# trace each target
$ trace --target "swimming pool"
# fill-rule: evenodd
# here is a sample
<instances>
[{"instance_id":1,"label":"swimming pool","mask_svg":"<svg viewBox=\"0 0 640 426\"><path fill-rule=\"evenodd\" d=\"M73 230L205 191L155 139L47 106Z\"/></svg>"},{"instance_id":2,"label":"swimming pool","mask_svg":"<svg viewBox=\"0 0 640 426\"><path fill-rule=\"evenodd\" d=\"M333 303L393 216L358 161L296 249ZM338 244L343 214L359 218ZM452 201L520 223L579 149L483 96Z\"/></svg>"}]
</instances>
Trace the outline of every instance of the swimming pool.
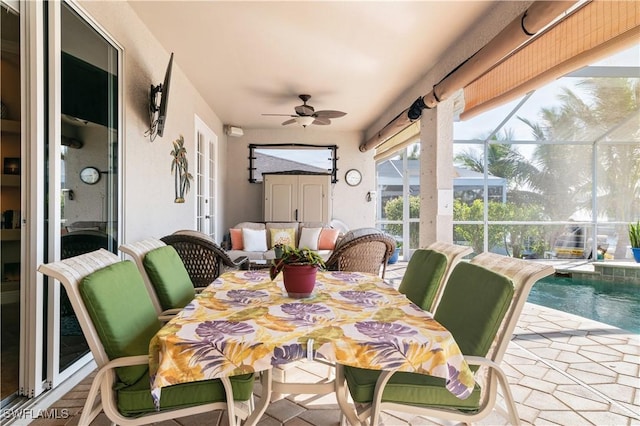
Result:
<instances>
[{"instance_id":1,"label":"swimming pool","mask_svg":"<svg viewBox=\"0 0 640 426\"><path fill-rule=\"evenodd\" d=\"M528 302L555 309L587 318L617 327L635 333L640 333L640 286L635 284L620 282L580 280L557 276L551 276L538 281L533 287L527 300Z\"/></svg>"}]
</instances>

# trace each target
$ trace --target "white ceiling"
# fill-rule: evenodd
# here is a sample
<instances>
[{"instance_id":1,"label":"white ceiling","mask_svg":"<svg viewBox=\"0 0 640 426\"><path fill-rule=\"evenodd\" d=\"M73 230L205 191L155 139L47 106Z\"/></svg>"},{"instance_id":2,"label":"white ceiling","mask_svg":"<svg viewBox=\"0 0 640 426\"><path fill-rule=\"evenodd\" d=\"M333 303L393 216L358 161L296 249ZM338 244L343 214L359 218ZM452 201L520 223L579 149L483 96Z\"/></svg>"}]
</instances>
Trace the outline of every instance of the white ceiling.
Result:
<instances>
[{"instance_id":1,"label":"white ceiling","mask_svg":"<svg viewBox=\"0 0 640 426\"><path fill-rule=\"evenodd\" d=\"M345 117L334 119L331 126L315 126L335 130L365 130L406 90L417 82L475 22L496 3L492 1L301 1L132 1L131 6L166 49L175 53L174 62L186 75L224 123L246 128L279 128L286 117L263 117L263 113L293 114L295 106L303 104L297 96L303 93L313 95L309 102L316 110L331 109L348 112Z\"/></svg>"}]
</instances>

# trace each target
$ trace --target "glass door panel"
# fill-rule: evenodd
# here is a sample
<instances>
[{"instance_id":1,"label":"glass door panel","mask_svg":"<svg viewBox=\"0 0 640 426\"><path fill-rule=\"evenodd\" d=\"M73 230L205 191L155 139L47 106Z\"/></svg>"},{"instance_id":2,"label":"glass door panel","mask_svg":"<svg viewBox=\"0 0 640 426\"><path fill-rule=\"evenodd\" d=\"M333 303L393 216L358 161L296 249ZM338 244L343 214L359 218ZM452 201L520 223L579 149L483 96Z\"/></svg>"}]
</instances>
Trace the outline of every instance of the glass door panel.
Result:
<instances>
[{"instance_id":1,"label":"glass door panel","mask_svg":"<svg viewBox=\"0 0 640 426\"><path fill-rule=\"evenodd\" d=\"M202 232L210 236L212 239L217 240L216 200L217 152L217 138L214 132L196 117L196 138L197 142L196 165L196 188L197 210L196 215L197 229Z\"/></svg>"},{"instance_id":2,"label":"glass door panel","mask_svg":"<svg viewBox=\"0 0 640 426\"><path fill-rule=\"evenodd\" d=\"M63 3L61 7L61 55L60 60L61 128L59 165L60 175L60 251L62 259L103 248L117 254L118 216L117 168L118 136L117 128L118 106L118 51L70 6ZM59 371L64 370L88 352L88 347L65 292L61 288L59 315Z\"/></svg>"},{"instance_id":3,"label":"glass door panel","mask_svg":"<svg viewBox=\"0 0 640 426\"><path fill-rule=\"evenodd\" d=\"M0 116L2 167L0 203L2 210L0 230L1 245L0 252L0 268L1 279L0 283L1 365L0 375L1 387L0 399L3 405L15 396L19 389L20 336L21 328L20 320L21 262L21 172L25 169L21 165L21 116L20 17L18 10L0 1L0 18L1 38L0 97L2 101Z\"/></svg>"}]
</instances>

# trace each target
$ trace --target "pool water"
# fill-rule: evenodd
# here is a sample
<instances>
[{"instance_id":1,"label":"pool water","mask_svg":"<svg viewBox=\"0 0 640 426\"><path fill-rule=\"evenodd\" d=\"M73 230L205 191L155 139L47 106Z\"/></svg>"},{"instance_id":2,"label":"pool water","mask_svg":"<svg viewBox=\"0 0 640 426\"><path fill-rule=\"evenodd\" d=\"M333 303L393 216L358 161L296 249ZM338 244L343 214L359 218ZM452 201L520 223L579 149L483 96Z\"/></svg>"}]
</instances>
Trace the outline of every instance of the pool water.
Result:
<instances>
[{"instance_id":1,"label":"pool water","mask_svg":"<svg viewBox=\"0 0 640 426\"><path fill-rule=\"evenodd\" d=\"M551 276L538 281L533 287L527 300L529 302L573 314L617 327L635 333L640 333L640 285L622 282L579 280L557 276Z\"/></svg>"}]
</instances>

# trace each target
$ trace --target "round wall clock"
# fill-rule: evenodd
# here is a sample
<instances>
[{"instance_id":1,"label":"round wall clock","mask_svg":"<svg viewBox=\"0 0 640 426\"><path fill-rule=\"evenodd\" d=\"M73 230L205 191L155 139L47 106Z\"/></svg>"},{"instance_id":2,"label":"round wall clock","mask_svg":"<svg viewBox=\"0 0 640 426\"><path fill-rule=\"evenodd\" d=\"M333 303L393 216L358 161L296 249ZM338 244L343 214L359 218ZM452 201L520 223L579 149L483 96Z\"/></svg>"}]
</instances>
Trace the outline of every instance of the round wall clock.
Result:
<instances>
[{"instance_id":1,"label":"round wall clock","mask_svg":"<svg viewBox=\"0 0 640 426\"><path fill-rule=\"evenodd\" d=\"M97 168L93 167L86 167L81 170L80 174L80 178L84 183L92 185L96 183L100 180L100 172Z\"/></svg>"},{"instance_id":2,"label":"round wall clock","mask_svg":"<svg viewBox=\"0 0 640 426\"><path fill-rule=\"evenodd\" d=\"M354 169L351 169L346 172L345 176L345 180L348 185L352 186L356 186L360 184L362 179L362 175L361 174L358 170Z\"/></svg>"}]
</instances>

